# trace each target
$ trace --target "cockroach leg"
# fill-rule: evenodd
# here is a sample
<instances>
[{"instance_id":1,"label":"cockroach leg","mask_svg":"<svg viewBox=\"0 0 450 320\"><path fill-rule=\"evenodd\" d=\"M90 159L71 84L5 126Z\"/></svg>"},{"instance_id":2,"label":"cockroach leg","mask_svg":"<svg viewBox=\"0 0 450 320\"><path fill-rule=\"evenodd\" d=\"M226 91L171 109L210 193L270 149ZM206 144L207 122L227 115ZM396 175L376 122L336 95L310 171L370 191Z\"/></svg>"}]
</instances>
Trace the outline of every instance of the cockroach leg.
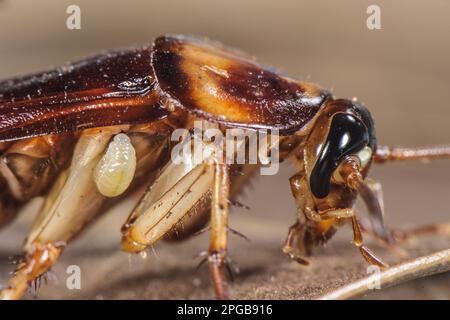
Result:
<instances>
[{"instance_id":1,"label":"cockroach leg","mask_svg":"<svg viewBox=\"0 0 450 320\"><path fill-rule=\"evenodd\" d=\"M360 249L360 252L363 257L369 264L376 265L382 268L384 268L388 267L388 265L375 255L372 251L367 248L364 244L363 238L360 225L355 215L351 218L354 237L353 243Z\"/></svg>"},{"instance_id":2,"label":"cockroach leg","mask_svg":"<svg viewBox=\"0 0 450 320\"><path fill-rule=\"evenodd\" d=\"M230 188L230 170L227 165L216 162L213 164L214 168L211 203L211 240L208 252L208 259L209 267L217 299L228 299L228 287L225 275L225 269L227 260L228 222L228 208L229 204L228 200Z\"/></svg>"},{"instance_id":3,"label":"cockroach leg","mask_svg":"<svg viewBox=\"0 0 450 320\"><path fill-rule=\"evenodd\" d=\"M360 227L362 232L372 237L379 242L380 245L391 251L395 254L399 256L404 258L408 256L407 251L400 247L398 239L394 236L392 231L388 228L389 236L389 241L384 237L381 236L377 233L374 230L372 222L362 216L359 220Z\"/></svg>"},{"instance_id":4,"label":"cockroach leg","mask_svg":"<svg viewBox=\"0 0 450 320\"><path fill-rule=\"evenodd\" d=\"M303 245L306 225L299 222L297 222L289 228L288 236L283 247L283 251L289 258L302 265L310 265L309 261L305 258L301 249L300 249Z\"/></svg>"},{"instance_id":5,"label":"cockroach leg","mask_svg":"<svg viewBox=\"0 0 450 320\"><path fill-rule=\"evenodd\" d=\"M304 214L308 221L309 220L319 222L322 220L322 216L315 211L310 208L314 208L315 205L311 198L307 196L305 190L308 190L308 184L307 180L303 174L299 173L291 177L289 180L291 191L296 203L297 209L298 218L300 219Z\"/></svg>"},{"instance_id":6,"label":"cockroach leg","mask_svg":"<svg viewBox=\"0 0 450 320\"><path fill-rule=\"evenodd\" d=\"M162 238L183 220L199 202L203 202L203 198L208 194L211 184L212 171L207 164L194 165L190 162L181 164L176 164L170 161L161 171L159 176L151 185L131 214L122 228L122 250L129 252L138 252L153 244Z\"/></svg>"},{"instance_id":7,"label":"cockroach leg","mask_svg":"<svg viewBox=\"0 0 450 320\"><path fill-rule=\"evenodd\" d=\"M370 218L371 226L372 231L378 238L383 239L384 242L393 246L395 243L390 231L386 227L384 221L384 216L383 201L381 189L381 184L375 181L368 179L364 180L359 176L355 176L354 186L366 204L368 213Z\"/></svg>"},{"instance_id":8,"label":"cockroach leg","mask_svg":"<svg viewBox=\"0 0 450 320\"><path fill-rule=\"evenodd\" d=\"M347 208L343 208L345 209L337 209L328 211L322 214L321 215L324 220L333 219L337 218L338 219L344 219L353 218L354 214L353 209Z\"/></svg>"},{"instance_id":9,"label":"cockroach leg","mask_svg":"<svg viewBox=\"0 0 450 320\"><path fill-rule=\"evenodd\" d=\"M368 184L364 179L361 173L361 162L352 157L347 157L342 163L339 172L340 177L342 178L346 186L358 192L363 199L368 209L371 219L371 224L376 234L387 242L392 243L390 235L384 225L383 212L379 200L380 193L374 191L377 187L377 185L372 183ZM382 267L387 267L387 265L366 247L363 242L363 238L360 224L353 210L352 210L340 218L348 219L350 215L352 223L354 238L353 243L359 248L362 255L368 263ZM339 211L338 209L336 218L339 219Z\"/></svg>"},{"instance_id":10,"label":"cockroach leg","mask_svg":"<svg viewBox=\"0 0 450 320\"><path fill-rule=\"evenodd\" d=\"M379 182L370 178L366 178L364 181L369 188L374 194L379 204L381 211L382 216L384 216L384 201L382 184Z\"/></svg>"},{"instance_id":11,"label":"cockroach leg","mask_svg":"<svg viewBox=\"0 0 450 320\"><path fill-rule=\"evenodd\" d=\"M0 300L9 300L21 298L28 288L28 284L34 281L46 273L55 263L61 254L64 246L62 244L49 243L45 244L35 244L32 249L28 251L24 260L17 267L13 275L10 279L6 288L0 291Z\"/></svg>"},{"instance_id":12,"label":"cockroach leg","mask_svg":"<svg viewBox=\"0 0 450 320\"><path fill-rule=\"evenodd\" d=\"M367 188L367 192L363 195L363 199L367 202L372 202L372 203L367 204L371 210L369 213L373 219L379 220L379 223L384 223L383 219L384 217L384 199L383 195L382 186L380 182L374 180L369 178L365 178L364 183ZM370 191L371 195L367 195Z\"/></svg>"},{"instance_id":13,"label":"cockroach leg","mask_svg":"<svg viewBox=\"0 0 450 320\"><path fill-rule=\"evenodd\" d=\"M9 287L0 294L0 298L9 299L20 298L25 291L28 284L34 281L51 267L61 255L63 247L60 243L67 243L83 229L98 213L105 199L98 191L92 176L92 172L102 155L112 137L122 130L119 126L100 129L90 129L83 132L75 148L72 162L70 168L60 173L53 185L43 205L32 226L24 245L25 259L17 268L9 283Z\"/></svg>"},{"instance_id":14,"label":"cockroach leg","mask_svg":"<svg viewBox=\"0 0 450 320\"><path fill-rule=\"evenodd\" d=\"M407 257L407 252L398 245L398 241L391 230L384 226L384 202L382 192L382 187L380 183L370 179L365 179L365 185L369 188L365 190L363 184L361 187L361 194L367 205L370 218L370 222L366 219L361 218L359 222L363 231L372 236L388 249L402 257Z\"/></svg>"},{"instance_id":15,"label":"cockroach leg","mask_svg":"<svg viewBox=\"0 0 450 320\"><path fill-rule=\"evenodd\" d=\"M309 261L305 257L305 255L309 255L311 250L310 245L306 243L307 232L308 232L306 223L304 220L310 221L310 224L318 223L322 220L321 216L314 211L309 209L309 208L313 207L313 203L310 202L310 198L306 197L304 191L307 186L307 182L303 174L300 173L293 176L289 179L291 190L295 200L297 208L297 222L289 228L289 232L282 250L289 258L303 265L309 265Z\"/></svg>"}]
</instances>

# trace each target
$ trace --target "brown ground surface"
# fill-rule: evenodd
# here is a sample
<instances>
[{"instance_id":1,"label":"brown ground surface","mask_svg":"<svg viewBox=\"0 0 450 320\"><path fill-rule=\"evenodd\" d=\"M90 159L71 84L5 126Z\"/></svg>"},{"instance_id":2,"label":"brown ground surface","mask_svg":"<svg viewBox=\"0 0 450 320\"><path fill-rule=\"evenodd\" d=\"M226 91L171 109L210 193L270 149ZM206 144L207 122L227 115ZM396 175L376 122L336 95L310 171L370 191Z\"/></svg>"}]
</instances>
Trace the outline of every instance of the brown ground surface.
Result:
<instances>
[{"instance_id":1,"label":"brown ground surface","mask_svg":"<svg viewBox=\"0 0 450 320\"><path fill-rule=\"evenodd\" d=\"M368 105L376 121L379 140L382 144L407 145L440 144L450 140L450 95L450 43L448 37L450 26L450 3L440 0L424 1L377 1L382 11L382 31L369 31L365 25L367 5L374 3L368 0L338 1L331 0L287 1L256 0L240 1L145 1L77 0L82 10L82 30L70 31L65 28L66 10L73 0L41 0L38 5L31 5L29 0L5 0L0 3L0 78L40 70L107 49L145 43L160 34L173 33L204 35L237 47L256 55L263 62L287 71L290 75L308 79L334 91L340 97L357 97ZM283 256L280 249L295 214L287 180L293 169L284 166L278 176L258 178L242 201L251 206L251 211L235 210L231 218L231 226L249 236L251 243L231 235L231 255L242 270L232 286L233 298L249 298L300 299L311 298L365 275L366 266L350 243L351 233L347 228L340 231L327 247L317 251L309 268L300 267ZM206 267L196 271L194 255L208 246L207 234L181 244L158 244L155 249L157 257L150 251L146 259L119 252L120 226L131 208L125 204L107 214L68 248L54 270L57 280L39 290L38 298L138 299L159 298L213 298ZM406 228L435 221L449 220L450 162L442 161L431 165L401 164L375 168L371 176L383 182L388 225ZM450 274L444 274L390 289L373 292L367 298L385 299L404 298L450 299ZM18 254L32 215L30 211L0 233L0 283L4 283L13 266L8 263L10 255ZM450 240L430 238L409 248L411 257L450 247ZM77 291L66 290L66 267L73 264L80 265L82 274L82 289ZM390 263L399 259L371 242L370 247Z\"/></svg>"}]
</instances>

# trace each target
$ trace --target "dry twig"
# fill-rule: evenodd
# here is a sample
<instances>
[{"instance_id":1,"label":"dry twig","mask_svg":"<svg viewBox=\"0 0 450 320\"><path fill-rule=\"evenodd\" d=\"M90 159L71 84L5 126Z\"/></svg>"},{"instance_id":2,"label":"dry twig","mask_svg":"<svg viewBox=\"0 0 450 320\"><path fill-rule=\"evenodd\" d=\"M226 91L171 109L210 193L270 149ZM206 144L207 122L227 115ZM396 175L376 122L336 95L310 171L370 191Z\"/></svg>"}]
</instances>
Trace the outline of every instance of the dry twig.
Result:
<instances>
[{"instance_id":1,"label":"dry twig","mask_svg":"<svg viewBox=\"0 0 450 320\"><path fill-rule=\"evenodd\" d=\"M445 272L450 270L450 249L448 249L425 256L420 257L397 265L386 269L380 273L376 273L345 286L319 297L318 299L323 300L349 299L363 294L372 289L375 283L379 284L382 289L412 280L436 274Z\"/></svg>"}]
</instances>

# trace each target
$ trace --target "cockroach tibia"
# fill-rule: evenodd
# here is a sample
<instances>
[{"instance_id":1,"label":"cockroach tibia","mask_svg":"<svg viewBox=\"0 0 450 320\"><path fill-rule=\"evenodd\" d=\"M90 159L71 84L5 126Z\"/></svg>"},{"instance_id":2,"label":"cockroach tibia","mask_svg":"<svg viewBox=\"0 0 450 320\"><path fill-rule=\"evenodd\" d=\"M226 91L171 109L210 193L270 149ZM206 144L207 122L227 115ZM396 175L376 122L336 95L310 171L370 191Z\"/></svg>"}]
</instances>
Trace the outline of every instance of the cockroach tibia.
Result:
<instances>
[{"instance_id":1,"label":"cockroach tibia","mask_svg":"<svg viewBox=\"0 0 450 320\"><path fill-rule=\"evenodd\" d=\"M138 253L161 239L170 241L183 239L201 230L209 222L211 241L206 255L217 298L228 298L228 291L225 273L227 257L228 207L253 172L265 163L253 163L250 156L230 158L217 148L216 139L227 130L247 130L251 132L266 132L270 138L258 152L267 156L277 155L279 160L291 159L298 166L298 173L289 180L298 209L296 223L291 226L283 251L295 261L304 264L313 248L327 241L343 223L352 223L354 243L366 261L381 267L387 266L364 245L362 233L369 232L390 246L408 237L447 230L442 224L403 233L391 231L384 226L379 184L367 178L371 164L393 161L450 158L450 146L412 149L377 147L373 120L367 109L356 101L334 98L329 92L309 83L293 80L261 66L236 51L211 42L182 36L164 36L156 39L151 46L104 54L50 71L0 82L0 225L10 222L22 204L42 194L46 199L25 242L23 259L0 296L5 299L20 298L29 284L49 270L53 266L67 244L91 221L109 206L140 185L147 184L147 190L123 226L122 250ZM214 138L202 144L209 152L203 152L204 161L196 162L190 157L176 163L172 156L177 145L172 138L181 128L185 150L196 149L195 124L199 121L214 132ZM366 203L371 222L358 218L353 207L358 193ZM246 136L239 148L250 148L254 141Z\"/></svg>"}]
</instances>

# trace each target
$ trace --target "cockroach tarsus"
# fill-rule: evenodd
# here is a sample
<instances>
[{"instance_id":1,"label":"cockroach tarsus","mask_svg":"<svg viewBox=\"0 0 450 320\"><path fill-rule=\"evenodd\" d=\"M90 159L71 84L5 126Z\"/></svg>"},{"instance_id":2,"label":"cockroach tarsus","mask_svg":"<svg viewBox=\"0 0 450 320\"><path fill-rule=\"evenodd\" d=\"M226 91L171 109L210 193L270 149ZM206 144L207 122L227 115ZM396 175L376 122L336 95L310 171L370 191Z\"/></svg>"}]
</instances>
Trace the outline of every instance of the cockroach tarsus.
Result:
<instances>
[{"instance_id":1,"label":"cockroach tarsus","mask_svg":"<svg viewBox=\"0 0 450 320\"><path fill-rule=\"evenodd\" d=\"M424 234L449 233L449 228L439 224L403 233L391 231L384 226L380 184L367 177L371 164L395 161L450 158L450 146L422 148L390 148L377 146L374 123L368 110L356 101L336 98L316 85L291 79L259 65L235 51L213 42L182 36L161 36L152 45L104 54L46 72L0 81L0 226L11 221L22 204L36 196L45 196L45 201L25 241L23 262L18 265L6 288L0 292L0 297L6 299L21 298L29 284L43 275L54 265L65 247L92 220L107 208L141 185L148 184L147 190L122 227L122 249L129 252L141 252L161 239L170 241L181 240L203 229L209 221L210 243L206 256L217 298L224 299L229 297L225 272L227 261L229 203L233 201L259 166L247 164L229 164L214 153L206 161L199 164L191 161L176 165L169 159L173 145L171 134L180 127L191 131L194 122L199 120L222 131L232 128L279 131L279 147L269 144L265 153L279 151L279 160L291 159L299 170L289 181L297 208L296 222L291 226L283 250L290 258L305 265L313 249L329 240L342 224L352 223L355 244L367 262L383 267L388 266L365 246L362 234L368 232L390 247L395 247L399 241ZM359 193L366 204L370 222L358 217L353 207Z\"/></svg>"}]
</instances>

